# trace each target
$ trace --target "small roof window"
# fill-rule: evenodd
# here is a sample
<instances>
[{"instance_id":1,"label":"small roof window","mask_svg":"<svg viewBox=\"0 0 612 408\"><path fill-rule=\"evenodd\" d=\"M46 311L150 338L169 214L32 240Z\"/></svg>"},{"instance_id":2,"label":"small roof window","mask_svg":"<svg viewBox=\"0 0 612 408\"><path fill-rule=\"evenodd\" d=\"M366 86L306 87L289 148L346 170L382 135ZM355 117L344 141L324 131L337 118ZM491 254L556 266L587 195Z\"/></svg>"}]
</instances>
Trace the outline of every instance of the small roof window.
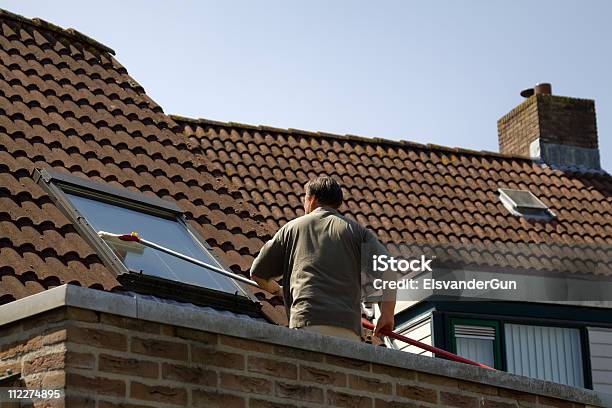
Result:
<instances>
[{"instance_id":1,"label":"small roof window","mask_svg":"<svg viewBox=\"0 0 612 408\"><path fill-rule=\"evenodd\" d=\"M553 212L541 201L533 194L529 191L525 190L505 189L499 188L500 200L508 211L515 216L521 216L531 218L549 219L555 216Z\"/></svg>"}]
</instances>

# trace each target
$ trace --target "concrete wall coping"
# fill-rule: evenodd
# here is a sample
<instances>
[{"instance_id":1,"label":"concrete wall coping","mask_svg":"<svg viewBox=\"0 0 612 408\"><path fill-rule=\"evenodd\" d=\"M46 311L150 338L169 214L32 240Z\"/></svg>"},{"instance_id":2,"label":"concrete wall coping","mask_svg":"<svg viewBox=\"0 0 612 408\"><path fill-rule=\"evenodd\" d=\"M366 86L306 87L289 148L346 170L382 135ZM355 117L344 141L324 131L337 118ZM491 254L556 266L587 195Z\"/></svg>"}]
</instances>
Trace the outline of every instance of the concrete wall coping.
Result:
<instances>
[{"instance_id":1,"label":"concrete wall coping","mask_svg":"<svg viewBox=\"0 0 612 408\"><path fill-rule=\"evenodd\" d=\"M158 301L69 285L62 285L10 303L0 306L0 327L59 307L70 306L127 317L238 337L311 351L324 353L364 361L475 382L509 389L567 400L583 404L607 407L612 407L612 395L531 378L500 371L494 371L438 358L427 357L400 351L287 328L257 321L253 321L199 310L191 306L163 303Z\"/></svg>"}]
</instances>

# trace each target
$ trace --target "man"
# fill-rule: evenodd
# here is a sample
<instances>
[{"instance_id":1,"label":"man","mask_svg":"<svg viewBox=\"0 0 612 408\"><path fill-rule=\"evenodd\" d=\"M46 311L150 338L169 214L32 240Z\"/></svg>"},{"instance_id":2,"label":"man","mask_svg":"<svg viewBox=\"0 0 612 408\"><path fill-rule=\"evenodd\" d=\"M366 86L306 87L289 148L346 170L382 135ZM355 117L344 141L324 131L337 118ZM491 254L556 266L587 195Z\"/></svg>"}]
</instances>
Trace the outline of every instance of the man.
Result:
<instances>
[{"instance_id":1,"label":"man","mask_svg":"<svg viewBox=\"0 0 612 408\"><path fill-rule=\"evenodd\" d=\"M342 188L330 177L319 177L308 182L305 187L304 206L305 215L287 223L264 245L251 268L251 277L263 288L274 294L283 295L289 320L289 327L318 332L324 334L360 341L361 327L361 281L362 261L368 269L372 258L371 254L386 254L386 250L372 232L357 223L341 215L338 210L343 200ZM375 336L384 328L393 330L394 320L395 294L387 291L381 305L381 314L375 329ZM282 287L273 279L282 278Z\"/></svg>"}]
</instances>

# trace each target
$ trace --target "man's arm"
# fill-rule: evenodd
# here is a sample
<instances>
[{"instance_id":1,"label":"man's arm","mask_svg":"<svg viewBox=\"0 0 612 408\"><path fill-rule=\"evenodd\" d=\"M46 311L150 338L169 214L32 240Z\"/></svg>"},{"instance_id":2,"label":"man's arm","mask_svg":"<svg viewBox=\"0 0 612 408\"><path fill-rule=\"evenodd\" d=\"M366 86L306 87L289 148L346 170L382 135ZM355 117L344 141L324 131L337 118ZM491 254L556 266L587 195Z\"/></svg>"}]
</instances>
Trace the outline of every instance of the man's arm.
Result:
<instances>
[{"instance_id":1,"label":"man's arm","mask_svg":"<svg viewBox=\"0 0 612 408\"><path fill-rule=\"evenodd\" d=\"M381 330L386 329L390 331L394 330L394 312L396 304L396 289L385 288L383 291L383 299L379 304L381 314L377 321L377 323L374 331L374 335L379 336ZM383 279L388 282L397 280L396 273L390 270L384 272Z\"/></svg>"},{"instance_id":2,"label":"man's arm","mask_svg":"<svg viewBox=\"0 0 612 408\"><path fill-rule=\"evenodd\" d=\"M381 314L377 320L377 323L374 331L374 335L379 336L381 330L386 329L392 331L394 328L394 313L396 302L396 289L392 289L385 287L382 292L382 300L379 304ZM385 246L381 244L375 235L371 231L367 230L365 244L368 253L366 257L366 262L371 262L373 255L389 255ZM382 279L388 282L397 280L396 272L389 269L383 273Z\"/></svg>"},{"instance_id":3,"label":"man's arm","mask_svg":"<svg viewBox=\"0 0 612 408\"><path fill-rule=\"evenodd\" d=\"M285 254L282 229L276 233L274 237L263 246L253 263L250 272L251 278L263 289L274 295L282 296L282 288L275 280L283 275L284 259Z\"/></svg>"}]
</instances>

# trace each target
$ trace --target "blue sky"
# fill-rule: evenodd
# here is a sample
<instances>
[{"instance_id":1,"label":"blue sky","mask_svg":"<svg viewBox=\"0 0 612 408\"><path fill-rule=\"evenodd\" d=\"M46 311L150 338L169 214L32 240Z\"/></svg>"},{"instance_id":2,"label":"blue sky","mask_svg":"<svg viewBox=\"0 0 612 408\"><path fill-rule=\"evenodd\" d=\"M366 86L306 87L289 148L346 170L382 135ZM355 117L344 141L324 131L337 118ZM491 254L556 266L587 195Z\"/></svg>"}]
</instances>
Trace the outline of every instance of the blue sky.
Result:
<instances>
[{"instance_id":1,"label":"blue sky","mask_svg":"<svg viewBox=\"0 0 612 408\"><path fill-rule=\"evenodd\" d=\"M96 2L73 1L40 2L3 0L1 7L28 17L39 17L64 27L73 27L114 49L119 60L166 113L220 120L395 139L497 151L497 119L522 101L519 91L538 82L551 82L555 94L595 99L603 168L612 171L612 77L611 26L612 2L602 1L385 1L381 2L312 0L307 2L269 1L112 1Z\"/></svg>"}]
</instances>

